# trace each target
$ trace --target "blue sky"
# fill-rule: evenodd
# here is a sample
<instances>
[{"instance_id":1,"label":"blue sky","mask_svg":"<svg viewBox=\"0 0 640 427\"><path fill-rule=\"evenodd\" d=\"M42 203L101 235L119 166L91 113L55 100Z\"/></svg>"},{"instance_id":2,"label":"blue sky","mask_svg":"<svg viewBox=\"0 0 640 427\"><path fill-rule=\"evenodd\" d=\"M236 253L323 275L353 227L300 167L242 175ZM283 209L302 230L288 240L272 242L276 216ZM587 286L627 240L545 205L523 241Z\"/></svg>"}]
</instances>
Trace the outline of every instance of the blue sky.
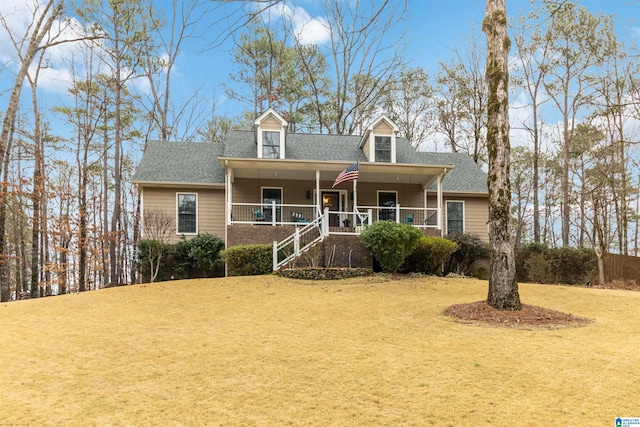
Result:
<instances>
[{"instance_id":1,"label":"blue sky","mask_svg":"<svg viewBox=\"0 0 640 427\"><path fill-rule=\"evenodd\" d=\"M438 73L439 62L451 60L455 55L454 49L462 51L465 43L474 36L479 46L484 46L485 38L481 30L481 23L485 13L485 0L409 0L405 19L406 35L404 40L407 44L406 54L412 65L422 67L432 75ZM197 67L190 67L195 82L204 82L206 87L218 97L217 113L235 113L239 107L235 101L226 99L221 84L228 81L233 68L227 44L226 46L184 59ZM614 15L618 36L628 41L640 42L640 2L632 0L582 0L581 4L592 10ZM288 5L299 7L305 10L311 19L321 19L323 13L321 1L317 0L287 1ZM532 9L530 0L507 0L508 13L511 19Z\"/></svg>"},{"instance_id":2,"label":"blue sky","mask_svg":"<svg viewBox=\"0 0 640 427\"><path fill-rule=\"evenodd\" d=\"M484 0L408 0L406 21L401 25L406 25L406 53L413 66L423 67L432 75L436 75L440 61L447 61L454 57L454 48L463 49L466 40L475 35L479 47L484 45L485 39L480 27L486 9ZM189 98L196 90L206 103L215 97L217 114L237 115L245 106L225 97L223 84L230 82L229 74L233 72L229 42L220 47L200 52L206 42L217 36L221 27L206 28L216 16L209 16L209 22L201 23L202 37L187 42L175 68L172 81L174 100ZM69 82L70 67L68 59L72 53L78 55L78 48L64 45L51 51L50 67L45 71L40 86L40 100L47 106L60 105L68 102L66 92ZM640 0L582 0L581 4L592 10L614 15L618 36L630 43L640 41ZM0 111L5 110L9 95L4 90L13 84L13 71L18 65L4 29L0 29L0 63L8 67L0 70ZM7 17L8 25L23 31L30 15L26 5L40 0L1 0L0 13ZM308 21L306 28L313 28L312 23L323 22L323 0L286 0L285 5L290 9L296 9L296 17ZM512 18L527 11L532 7L529 0L507 0L508 15ZM170 4L171 0L159 0L154 3L158 9ZM144 93L144 83L140 81L136 87ZM29 91L25 90L22 95L26 102L29 98ZM54 129L63 125L53 123Z\"/></svg>"}]
</instances>

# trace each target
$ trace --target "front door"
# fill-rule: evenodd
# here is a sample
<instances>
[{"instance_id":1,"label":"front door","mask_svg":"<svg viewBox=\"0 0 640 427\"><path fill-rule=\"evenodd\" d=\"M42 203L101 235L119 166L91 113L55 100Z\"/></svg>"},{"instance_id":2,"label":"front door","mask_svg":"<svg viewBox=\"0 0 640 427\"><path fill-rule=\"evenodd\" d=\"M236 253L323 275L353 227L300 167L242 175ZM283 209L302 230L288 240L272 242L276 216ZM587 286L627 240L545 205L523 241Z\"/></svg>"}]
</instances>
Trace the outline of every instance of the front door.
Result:
<instances>
[{"instance_id":1,"label":"front door","mask_svg":"<svg viewBox=\"0 0 640 427\"><path fill-rule=\"evenodd\" d=\"M328 208L330 212L340 212L340 193L332 191L323 191L321 192L323 212L325 208ZM329 226L334 227L338 227L340 218L338 214L333 214L329 213Z\"/></svg>"},{"instance_id":2,"label":"front door","mask_svg":"<svg viewBox=\"0 0 640 427\"><path fill-rule=\"evenodd\" d=\"M378 218L380 220L389 220L394 221L396 220L395 216L396 210L391 208L393 208L397 205L397 192L378 191L378 205L380 208Z\"/></svg>"},{"instance_id":3,"label":"front door","mask_svg":"<svg viewBox=\"0 0 640 427\"><path fill-rule=\"evenodd\" d=\"M281 214L282 192L282 188L272 188L262 187L262 200L265 219L267 222L271 222L273 218L274 214L273 209L273 201L276 205L275 214L275 221L278 222L282 221Z\"/></svg>"}]
</instances>

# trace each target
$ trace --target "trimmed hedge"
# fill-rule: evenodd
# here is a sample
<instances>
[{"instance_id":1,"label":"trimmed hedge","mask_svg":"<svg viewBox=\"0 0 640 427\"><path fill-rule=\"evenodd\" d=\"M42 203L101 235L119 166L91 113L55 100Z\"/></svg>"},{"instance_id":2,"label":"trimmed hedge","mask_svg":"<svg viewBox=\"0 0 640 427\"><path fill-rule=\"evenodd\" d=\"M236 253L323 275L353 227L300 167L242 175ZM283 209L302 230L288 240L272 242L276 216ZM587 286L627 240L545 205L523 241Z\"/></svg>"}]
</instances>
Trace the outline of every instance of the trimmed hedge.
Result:
<instances>
[{"instance_id":1,"label":"trimmed hedge","mask_svg":"<svg viewBox=\"0 0 640 427\"><path fill-rule=\"evenodd\" d=\"M587 283L592 280L597 271L597 257L592 249L584 248L573 248L569 247L551 248L541 243L529 243L520 247L516 256L517 281L526 282L555 284L557 283L573 285Z\"/></svg>"},{"instance_id":2,"label":"trimmed hedge","mask_svg":"<svg viewBox=\"0 0 640 427\"><path fill-rule=\"evenodd\" d=\"M336 280L364 276L368 276L373 274L373 270L364 268L300 268L296 269L279 270L276 274L282 277L295 279L310 280Z\"/></svg>"},{"instance_id":3,"label":"trimmed hedge","mask_svg":"<svg viewBox=\"0 0 640 427\"><path fill-rule=\"evenodd\" d=\"M271 274L273 270L273 248L272 244L253 244L251 245L241 245L228 248L220 252L221 258L227 265L227 276L233 276L260 275Z\"/></svg>"},{"instance_id":4,"label":"trimmed hedge","mask_svg":"<svg viewBox=\"0 0 640 427\"><path fill-rule=\"evenodd\" d=\"M421 236L414 250L406 259L400 270L404 273L417 273L441 276L443 272L443 265L458 248L457 243L443 238L427 236Z\"/></svg>"}]
</instances>

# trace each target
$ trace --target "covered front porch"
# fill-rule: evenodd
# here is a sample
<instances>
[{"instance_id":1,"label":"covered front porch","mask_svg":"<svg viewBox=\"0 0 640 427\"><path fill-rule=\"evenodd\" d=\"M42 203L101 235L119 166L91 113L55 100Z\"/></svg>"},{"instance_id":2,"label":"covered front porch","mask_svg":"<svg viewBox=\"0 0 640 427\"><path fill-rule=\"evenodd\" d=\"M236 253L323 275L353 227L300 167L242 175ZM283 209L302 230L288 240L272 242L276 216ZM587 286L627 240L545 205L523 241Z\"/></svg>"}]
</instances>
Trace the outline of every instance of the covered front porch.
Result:
<instances>
[{"instance_id":1,"label":"covered front porch","mask_svg":"<svg viewBox=\"0 0 640 427\"><path fill-rule=\"evenodd\" d=\"M258 159L220 158L226 170L226 227L243 224L266 226L302 226L324 217L328 233L359 234L364 226L383 220L405 223L422 229L441 230L443 221L442 180L453 165L422 165L360 162L358 181L346 182L332 189L336 176L348 166L349 162Z\"/></svg>"}]
</instances>

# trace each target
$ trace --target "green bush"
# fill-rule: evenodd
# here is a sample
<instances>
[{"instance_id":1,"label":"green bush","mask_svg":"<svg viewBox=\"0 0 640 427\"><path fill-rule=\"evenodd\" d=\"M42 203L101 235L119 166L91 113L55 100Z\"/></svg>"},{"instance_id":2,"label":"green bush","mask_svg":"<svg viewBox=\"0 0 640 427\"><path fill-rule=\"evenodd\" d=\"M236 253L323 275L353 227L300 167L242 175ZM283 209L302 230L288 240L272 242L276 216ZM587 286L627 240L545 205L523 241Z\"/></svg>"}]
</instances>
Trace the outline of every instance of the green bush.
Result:
<instances>
[{"instance_id":1,"label":"green bush","mask_svg":"<svg viewBox=\"0 0 640 427\"><path fill-rule=\"evenodd\" d=\"M559 248L553 248L548 251L548 260L553 282L572 285L577 284L583 284L589 282L597 268L597 259L593 250L585 248L578 248L563 247Z\"/></svg>"},{"instance_id":2,"label":"green bush","mask_svg":"<svg viewBox=\"0 0 640 427\"><path fill-rule=\"evenodd\" d=\"M224 242L216 236L207 233L199 234L188 240L183 237L174 247L174 256L176 268L176 274L181 278L206 277L213 277L217 275L221 266L220 253L224 246Z\"/></svg>"},{"instance_id":3,"label":"green bush","mask_svg":"<svg viewBox=\"0 0 640 427\"><path fill-rule=\"evenodd\" d=\"M471 271L472 265L475 261L489 258L490 253L489 246L476 235L459 233L447 235L447 239L457 243L457 249L450 257L445 269L445 273L453 273L461 275L469 275Z\"/></svg>"},{"instance_id":4,"label":"green bush","mask_svg":"<svg viewBox=\"0 0 640 427\"><path fill-rule=\"evenodd\" d=\"M421 231L414 227L407 224L388 221L378 221L366 229L360 234L360 239L367 248L371 250L373 255L380 264L384 271L395 273L414 249L422 235Z\"/></svg>"},{"instance_id":5,"label":"green bush","mask_svg":"<svg viewBox=\"0 0 640 427\"><path fill-rule=\"evenodd\" d=\"M540 243L528 243L519 248L516 258L517 280L523 282L544 283L580 284L589 282L597 269L597 260L593 250L585 248L574 248L568 247L552 248Z\"/></svg>"},{"instance_id":6,"label":"green bush","mask_svg":"<svg viewBox=\"0 0 640 427\"><path fill-rule=\"evenodd\" d=\"M517 280L520 282L549 283L548 273L549 269L547 258L549 247L545 244L532 242L521 245L516 251L516 270Z\"/></svg>"},{"instance_id":7,"label":"green bush","mask_svg":"<svg viewBox=\"0 0 640 427\"><path fill-rule=\"evenodd\" d=\"M252 245L241 245L228 248L224 250L220 253L222 259L227 265L227 276L263 275L272 273L273 269L273 246L270 244L254 244Z\"/></svg>"},{"instance_id":8,"label":"green bush","mask_svg":"<svg viewBox=\"0 0 640 427\"><path fill-rule=\"evenodd\" d=\"M443 238L427 236L421 236L413 252L406 258L400 270L405 273L416 273L442 275L444 264L457 249L457 244L449 240Z\"/></svg>"}]
</instances>

